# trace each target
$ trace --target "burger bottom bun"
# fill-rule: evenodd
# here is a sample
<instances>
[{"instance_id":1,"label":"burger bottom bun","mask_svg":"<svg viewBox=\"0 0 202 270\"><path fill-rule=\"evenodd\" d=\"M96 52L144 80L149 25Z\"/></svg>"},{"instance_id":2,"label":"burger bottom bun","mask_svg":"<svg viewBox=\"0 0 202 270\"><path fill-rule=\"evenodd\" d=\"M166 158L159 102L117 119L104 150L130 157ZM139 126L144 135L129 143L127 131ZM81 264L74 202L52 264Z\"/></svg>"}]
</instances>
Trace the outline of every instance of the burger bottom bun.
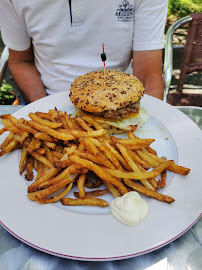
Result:
<instances>
[{"instance_id":1,"label":"burger bottom bun","mask_svg":"<svg viewBox=\"0 0 202 270\"><path fill-rule=\"evenodd\" d=\"M137 127L136 125L132 125L126 129L121 129L117 127L113 126L108 123L105 123L101 124L104 129L106 129L108 134L111 135L121 134L127 131L132 130L130 131L134 131L138 128Z\"/></svg>"}]
</instances>

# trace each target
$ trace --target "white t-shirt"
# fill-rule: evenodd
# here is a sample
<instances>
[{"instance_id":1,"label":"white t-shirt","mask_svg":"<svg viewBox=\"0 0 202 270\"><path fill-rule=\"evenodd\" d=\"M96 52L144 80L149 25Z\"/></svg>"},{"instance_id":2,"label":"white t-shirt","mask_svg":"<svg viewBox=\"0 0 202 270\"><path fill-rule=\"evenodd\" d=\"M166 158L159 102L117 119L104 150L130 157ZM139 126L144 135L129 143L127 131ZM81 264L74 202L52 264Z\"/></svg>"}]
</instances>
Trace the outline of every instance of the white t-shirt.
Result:
<instances>
[{"instance_id":1,"label":"white t-shirt","mask_svg":"<svg viewBox=\"0 0 202 270\"><path fill-rule=\"evenodd\" d=\"M32 42L34 50L36 65L41 75L41 78L49 95L60 91L64 91L69 89L74 79L78 76L94 70L103 69L103 63L101 59L102 47L102 43L104 43L106 56L107 56L106 69L126 70L130 62L132 51L138 51L162 49L164 46L164 29L166 20L168 0L110 0L106 1L100 0L72 0L70 13L69 0L1 0L0 13L0 25L2 38L6 46L13 50L20 51L26 50Z\"/></svg>"}]
</instances>

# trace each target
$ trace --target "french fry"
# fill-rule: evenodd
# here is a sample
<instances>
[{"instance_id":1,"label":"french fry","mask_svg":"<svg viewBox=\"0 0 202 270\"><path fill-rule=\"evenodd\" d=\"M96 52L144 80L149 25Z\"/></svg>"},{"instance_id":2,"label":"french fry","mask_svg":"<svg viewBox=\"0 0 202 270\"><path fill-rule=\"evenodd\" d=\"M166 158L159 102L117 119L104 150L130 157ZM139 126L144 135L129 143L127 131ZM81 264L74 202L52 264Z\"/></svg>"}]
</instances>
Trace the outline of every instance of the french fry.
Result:
<instances>
[{"instance_id":1,"label":"french fry","mask_svg":"<svg viewBox=\"0 0 202 270\"><path fill-rule=\"evenodd\" d=\"M53 164L55 168L66 168L68 167L73 163L68 160L56 160L58 161L53 160Z\"/></svg>"},{"instance_id":2,"label":"french fry","mask_svg":"<svg viewBox=\"0 0 202 270\"><path fill-rule=\"evenodd\" d=\"M0 129L0 135L1 135L8 130L6 130L6 127L5 127L4 127Z\"/></svg>"},{"instance_id":3,"label":"french fry","mask_svg":"<svg viewBox=\"0 0 202 270\"><path fill-rule=\"evenodd\" d=\"M45 156L47 159L48 160L53 164L53 162L54 162L52 153L49 147L44 143L43 142L43 146L46 150Z\"/></svg>"},{"instance_id":4,"label":"french fry","mask_svg":"<svg viewBox=\"0 0 202 270\"><path fill-rule=\"evenodd\" d=\"M35 137L32 137L31 141L28 145L27 147L27 151L31 154L35 149L35 144L36 140Z\"/></svg>"},{"instance_id":5,"label":"french fry","mask_svg":"<svg viewBox=\"0 0 202 270\"><path fill-rule=\"evenodd\" d=\"M155 172L154 170L149 172L145 171L145 172L138 171L138 170L134 172L130 172L117 170L113 169L105 168L105 170L113 176L115 177L138 180L146 179L150 178L154 178L160 174L161 173L156 170Z\"/></svg>"},{"instance_id":6,"label":"french fry","mask_svg":"<svg viewBox=\"0 0 202 270\"><path fill-rule=\"evenodd\" d=\"M161 178L158 182L158 187L160 188L164 188L166 185L167 177L167 173L166 168L165 170L161 172Z\"/></svg>"},{"instance_id":7,"label":"french fry","mask_svg":"<svg viewBox=\"0 0 202 270\"><path fill-rule=\"evenodd\" d=\"M127 151L133 160L136 164L139 164L144 166L144 168L148 170L150 167L147 162L142 159L136 154L131 150L129 149L127 149Z\"/></svg>"},{"instance_id":8,"label":"french fry","mask_svg":"<svg viewBox=\"0 0 202 270\"><path fill-rule=\"evenodd\" d=\"M21 130L25 131L34 135L39 132L35 129L31 127L26 123L22 123L18 122L16 125L17 128Z\"/></svg>"},{"instance_id":9,"label":"french fry","mask_svg":"<svg viewBox=\"0 0 202 270\"><path fill-rule=\"evenodd\" d=\"M77 163L87 168L92 171L94 171L96 175L105 181L110 183L114 185L114 186L118 188L119 192L123 195L128 192L125 186L118 180L114 177L107 173L104 169L90 161L82 159L77 155L71 155L70 158L73 162Z\"/></svg>"},{"instance_id":10,"label":"french fry","mask_svg":"<svg viewBox=\"0 0 202 270\"><path fill-rule=\"evenodd\" d=\"M142 144L138 145L125 145L126 148L132 151L141 150L146 148L148 146L145 144Z\"/></svg>"},{"instance_id":11,"label":"french fry","mask_svg":"<svg viewBox=\"0 0 202 270\"><path fill-rule=\"evenodd\" d=\"M29 156L28 159L26 169L27 172L31 173L33 171L34 163L34 158L31 156Z\"/></svg>"},{"instance_id":12,"label":"french fry","mask_svg":"<svg viewBox=\"0 0 202 270\"><path fill-rule=\"evenodd\" d=\"M50 142L43 140L43 144L46 145L47 148L55 149L56 148L56 144L52 142Z\"/></svg>"},{"instance_id":13,"label":"french fry","mask_svg":"<svg viewBox=\"0 0 202 270\"><path fill-rule=\"evenodd\" d=\"M161 163L165 162L165 160L161 158L160 158L157 156L145 151L138 151L138 155L142 156L146 159L147 159L149 163L150 163L152 167L156 167L157 166ZM174 164L170 166L169 165L168 170L169 170L175 173L182 174L180 175L185 175L189 174L190 170L190 169L185 167Z\"/></svg>"},{"instance_id":14,"label":"french fry","mask_svg":"<svg viewBox=\"0 0 202 270\"><path fill-rule=\"evenodd\" d=\"M45 154L47 150L44 148L40 148L35 150L38 154L43 155ZM50 160L49 161L52 163Z\"/></svg>"},{"instance_id":15,"label":"french fry","mask_svg":"<svg viewBox=\"0 0 202 270\"><path fill-rule=\"evenodd\" d=\"M106 130L102 129L98 130L94 130L86 132L87 131L77 130L69 130L70 134L72 134L75 138L86 137L99 137L104 135L108 132Z\"/></svg>"},{"instance_id":16,"label":"french fry","mask_svg":"<svg viewBox=\"0 0 202 270\"><path fill-rule=\"evenodd\" d=\"M36 139L35 142L34 149L36 150L40 148L42 143L43 142L39 139Z\"/></svg>"},{"instance_id":17,"label":"french fry","mask_svg":"<svg viewBox=\"0 0 202 270\"><path fill-rule=\"evenodd\" d=\"M146 151L141 151L137 150L136 153L137 151L138 156L147 162L150 166L154 168L155 167L157 167L160 163L152 157L150 157Z\"/></svg>"},{"instance_id":18,"label":"french fry","mask_svg":"<svg viewBox=\"0 0 202 270\"><path fill-rule=\"evenodd\" d=\"M34 168L37 172L39 169L39 164L40 162L36 159L34 159Z\"/></svg>"},{"instance_id":19,"label":"french fry","mask_svg":"<svg viewBox=\"0 0 202 270\"><path fill-rule=\"evenodd\" d=\"M85 147L83 144L79 144L78 148L77 149L77 150L82 151L84 151Z\"/></svg>"},{"instance_id":20,"label":"french fry","mask_svg":"<svg viewBox=\"0 0 202 270\"><path fill-rule=\"evenodd\" d=\"M17 128L10 120L6 119L2 119L2 123L5 127L7 131L11 131L21 136L23 135L23 131Z\"/></svg>"},{"instance_id":21,"label":"french fry","mask_svg":"<svg viewBox=\"0 0 202 270\"><path fill-rule=\"evenodd\" d=\"M12 122L14 125L18 123L18 121L13 115L9 114L4 114L6 115L1 115L0 118L2 119L6 119Z\"/></svg>"},{"instance_id":22,"label":"french fry","mask_svg":"<svg viewBox=\"0 0 202 270\"><path fill-rule=\"evenodd\" d=\"M174 164L170 166L169 165L168 170L169 170L175 173L177 173L183 175L188 175L190 171L190 169L185 167ZM156 158L159 162L159 163L163 163L165 160L161 158L160 158L157 156L150 154L152 153L148 153L148 155L152 155L152 157Z\"/></svg>"},{"instance_id":23,"label":"french fry","mask_svg":"<svg viewBox=\"0 0 202 270\"><path fill-rule=\"evenodd\" d=\"M43 156L39 154L35 151L34 151L30 153L33 157L43 163L45 163L43 164L50 168L54 166L53 165L48 159Z\"/></svg>"},{"instance_id":24,"label":"french fry","mask_svg":"<svg viewBox=\"0 0 202 270\"><path fill-rule=\"evenodd\" d=\"M147 178L147 179L149 182L154 188L156 191L158 189L158 185L156 179L152 177L153 178ZM139 168L141 172L147 172L142 166L138 165L138 169Z\"/></svg>"},{"instance_id":25,"label":"french fry","mask_svg":"<svg viewBox=\"0 0 202 270\"><path fill-rule=\"evenodd\" d=\"M34 176L33 172L34 162L34 158L31 156L29 156L27 161L26 168L27 173L25 174L25 178L27 181L31 181L32 180Z\"/></svg>"},{"instance_id":26,"label":"french fry","mask_svg":"<svg viewBox=\"0 0 202 270\"><path fill-rule=\"evenodd\" d=\"M97 119L94 119L89 115L90 116L86 115L82 115L82 117L83 119L97 130L103 129L103 127L95 120ZM107 132L104 136L107 138L110 138L109 134Z\"/></svg>"},{"instance_id":27,"label":"french fry","mask_svg":"<svg viewBox=\"0 0 202 270\"><path fill-rule=\"evenodd\" d=\"M36 186L38 186L39 189L45 188L49 186L57 183L64 180L65 179L69 178L72 173L76 173L78 169L79 169L82 167L77 165L79 164L74 164L72 165L71 165L60 173L61 174L56 175L60 170L60 168L52 168L52 169L54 173L55 174L50 177L46 177L45 182L44 179L40 179L37 181ZM38 183L39 181L40 180L40 183ZM51 174L51 171L50 172Z\"/></svg>"},{"instance_id":28,"label":"french fry","mask_svg":"<svg viewBox=\"0 0 202 270\"><path fill-rule=\"evenodd\" d=\"M73 140L74 138L75 137L70 134L66 134L66 133L59 132L46 126L44 126L41 124L37 122L33 121L29 121L29 125L42 132L46 133L51 136L60 140L65 140L63 141L69 140Z\"/></svg>"},{"instance_id":29,"label":"french fry","mask_svg":"<svg viewBox=\"0 0 202 270\"><path fill-rule=\"evenodd\" d=\"M14 133L12 132L11 131L5 140L4 140L0 146L0 150L4 148L12 141L14 137Z\"/></svg>"},{"instance_id":30,"label":"french fry","mask_svg":"<svg viewBox=\"0 0 202 270\"><path fill-rule=\"evenodd\" d=\"M126 132L129 138L132 139L140 139L136 136L135 136L133 132L129 131ZM155 155L157 155L156 151L154 149L149 146L145 148L147 151Z\"/></svg>"},{"instance_id":31,"label":"french fry","mask_svg":"<svg viewBox=\"0 0 202 270\"><path fill-rule=\"evenodd\" d=\"M140 172L139 168L138 167L128 153L126 148L122 145L118 143L116 144L122 154L129 165L134 172ZM139 179L144 186L152 190L155 190L153 186L151 185L147 179Z\"/></svg>"},{"instance_id":32,"label":"french fry","mask_svg":"<svg viewBox=\"0 0 202 270\"><path fill-rule=\"evenodd\" d=\"M10 132L6 138L0 146L0 157L15 149L22 149L20 160L19 169L20 175L26 170L25 177L28 180L33 180L34 176L34 169L37 173L34 181L28 188L28 198L41 204L53 203L59 200L65 205L86 205L107 207L109 202L96 198L105 194L109 191L114 198L121 196L128 192L135 190L152 198L170 203L175 200L170 197L156 192L156 189L165 187L167 178L166 172L169 170L182 175L188 174L190 169L175 164L174 161L158 157L157 153L150 145L155 139L142 139L136 136L133 132L137 126L133 126L127 131L128 139L121 139L108 135L114 131L112 129L118 128L116 123L112 121L104 121L98 117L94 117L82 114L72 119L66 112L55 109L46 113L40 112L30 113L29 116L31 120L17 119L11 115L5 115L0 117L4 126L0 131L0 135L7 131ZM72 188L75 181L77 184L78 192L74 192L76 199L64 198ZM103 183L106 188L101 190L97 190ZM96 189L89 192L85 190L86 187L92 189ZM158 181L155 179L158 175L162 178ZM53 197L49 196L56 192L58 194ZM138 181L144 185L138 184ZM92 173L93 178L90 177Z\"/></svg>"},{"instance_id":33,"label":"french fry","mask_svg":"<svg viewBox=\"0 0 202 270\"><path fill-rule=\"evenodd\" d=\"M93 129L88 126L84 120L80 117L76 117L75 119L76 121L80 126L83 130L88 132L89 131L93 131Z\"/></svg>"},{"instance_id":34,"label":"french fry","mask_svg":"<svg viewBox=\"0 0 202 270\"><path fill-rule=\"evenodd\" d=\"M36 194L35 199L35 200L41 204L44 204L53 203L61 199L68 194L71 189L73 185L73 181L69 184L68 185L65 190L60 193L52 198L39 198Z\"/></svg>"},{"instance_id":35,"label":"french fry","mask_svg":"<svg viewBox=\"0 0 202 270\"><path fill-rule=\"evenodd\" d=\"M103 180L104 184L109 191L112 195L114 198L121 197L121 194L116 187L112 184L105 181L104 182Z\"/></svg>"},{"instance_id":36,"label":"french fry","mask_svg":"<svg viewBox=\"0 0 202 270\"><path fill-rule=\"evenodd\" d=\"M128 170L131 171L131 168L130 167L125 160L116 149L115 149L106 141L104 141L104 143L110 150L114 155L123 167Z\"/></svg>"},{"instance_id":37,"label":"french fry","mask_svg":"<svg viewBox=\"0 0 202 270\"><path fill-rule=\"evenodd\" d=\"M112 168L113 170L114 166L110 161L111 160L107 159L105 155L101 152L100 151L96 146L90 139L90 138L87 137L83 139L80 139L80 142L83 144L90 154L92 154L96 157L98 161L106 167L108 168Z\"/></svg>"},{"instance_id":38,"label":"french fry","mask_svg":"<svg viewBox=\"0 0 202 270\"><path fill-rule=\"evenodd\" d=\"M74 196L79 199L83 199L84 197L87 198L94 197L98 197L103 195L107 193L108 190L106 189L102 189L104 190L95 190L87 192L85 192L85 196L82 198L79 193L80 192L74 192Z\"/></svg>"},{"instance_id":39,"label":"french fry","mask_svg":"<svg viewBox=\"0 0 202 270\"><path fill-rule=\"evenodd\" d=\"M77 181L77 185L79 192L78 191L79 197L79 198L83 199L85 196L85 192L84 185L86 178L86 174L80 174L80 175Z\"/></svg>"},{"instance_id":40,"label":"french fry","mask_svg":"<svg viewBox=\"0 0 202 270\"><path fill-rule=\"evenodd\" d=\"M164 162L159 164L158 166L153 169L153 171L155 171L159 172L159 175L161 173L175 163L173 162L175 161L171 160L165 161L164 159Z\"/></svg>"},{"instance_id":41,"label":"french fry","mask_svg":"<svg viewBox=\"0 0 202 270\"><path fill-rule=\"evenodd\" d=\"M35 113L38 117L50 120L53 122L55 122L55 119L48 113L39 112L35 112Z\"/></svg>"},{"instance_id":42,"label":"french fry","mask_svg":"<svg viewBox=\"0 0 202 270\"><path fill-rule=\"evenodd\" d=\"M109 205L107 201L97 198L89 198L79 199L63 198L61 201L63 205L75 206L80 205L92 206L107 207Z\"/></svg>"},{"instance_id":43,"label":"french fry","mask_svg":"<svg viewBox=\"0 0 202 270\"><path fill-rule=\"evenodd\" d=\"M29 117L34 121L39 123L52 129L54 129L58 128L62 126L62 123L53 122L48 120L46 120L42 118L41 118L35 114L33 113L29 113Z\"/></svg>"},{"instance_id":44,"label":"french fry","mask_svg":"<svg viewBox=\"0 0 202 270\"><path fill-rule=\"evenodd\" d=\"M95 186L95 188L99 187L102 183L101 177L100 179L99 177L96 181Z\"/></svg>"},{"instance_id":45,"label":"french fry","mask_svg":"<svg viewBox=\"0 0 202 270\"><path fill-rule=\"evenodd\" d=\"M54 138L53 138L47 134L43 132L38 132L34 134L34 137L37 139L39 139L45 142L56 143L54 142L58 139Z\"/></svg>"},{"instance_id":46,"label":"french fry","mask_svg":"<svg viewBox=\"0 0 202 270\"><path fill-rule=\"evenodd\" d=\"M49 112L49 113L56 121L59 117L57 110L54 110L50 109Z\"/></svg>"},{"instance_id":47,"label":"french fry","mask_svg":"<svg viewBox=\"0 0 202 270\"><path fill-rule=\"evenodd\" d=\"M36 182L42 174L44 170L44 164L41 162L35 159L34 160L34 164L36 160L38 164L37 175L35 179Z\"/></svg>"},{"instance_id":48,"label":"french fry","mask_svg":"<svg viewBox=\"0 0 202 270\"><path fill-rule=\"evenodd\" d=\"M146 150L150 153L152 153L152 154L157 156L157 152L152 148L149 146L144 149Z\"/></svg>"},{"instance_id":49,"label":"french fry","mask_svg":"<svg viewBox=\"0 0 202 270\"><path fill-rule=\"evenodd\" d=\"M22 148L20 163L19 166L19 171L21 175L24 171L26 167L27 161L28 152L26 147L24 144Z\"/></svg>"},{"instance_id":50,"label":"french fry","mask_svg":"<svg viewBox=\"0 0 202 270\"><path fill-rule=\"evenodd\" d=\"M58 157L56 158L60 160L63 156L63 154L59 152L55 151L51 151L51 152L53 156L53 158L54 158Z\"/></svg>"},{"instance_id":51,"label":"french fry","mask_svg":"<svg viewBox=\"0 0 202 270\"><path fill-rule=\"evenodd\" d=\"M73 129L71 130L74 130L79 131L77 130L82 131L84 130L80 127L80 125L76 122L75 118L71 118L71 120L73 124Z\"/></svg>"},{"instance_id":52,"label":"french fry","mask_svg":"<svg viewBox=\"0 0 202 270\"><path fill-rule=\"evenodd\" d=\"M2 120L2 124L4 124L7 130L16 133L16 135L20 135L18 137L18 142L19 140L22 144L23 142L29 135L29 133L25 131L21 130L16 127L17 122L18 122L16 118L11 115L12 116L8 115L6 116L10 116L10 117L3 119ZM22 137L19 137L20 136Z\"/></svg>"},{"instance_id":53,"label":"french fry","mask_svg":"<svg viewBox=\"0 0 202 270\"><path fill-rule=\"evenodd\" d=\"M167 203L171 203L175 201L172 197L161 194L155 191L149 189L136 183L131 180L127 179L125 179L124 182L126 185L141 193L146 195L147 196L151 197L160 201L167 202Z\"/></svg>"},{"instance_id":54,"label":"french fry","mask_svg":"<svg viewBox=\"0 0 202 270\"><path fill-rule=\"evenodd\" d=\"M0 157L1 157L6 154L10 152L16 148L19 143L17 140L12 140L7 144L9 145L6 145L2 150L1 148Z\"/></svg>"},{"instance_id":55,"label":"french fry","mask_svg":"<svg viewBox=\"0 0 202 270\"><path fill-rule=\"evenodd\" d=\"M148 145L155 141L154 139L119 139L113 136L112 135L112 140L116 143L120 143L120 144L128 146L129 145L135 145L140 146L138 145L143 146Z\"/></svg>"},{"instance_id":56,"label":"french fry","mask_svg":"<svg viewBox=\"0 0 202 270\"><path fill-rule=\"evenodd\" d=\"M97 164L102 165L102 163L93 155L87 152L81 152L81 151L68 148L63 149L65 150L65 151L68 155L73 154L73 153L78 155L83 158L87 159Z\"/></svg>"},{"instance_id":57,"label":"french fry","mask_svg":"<svg viewBox=\"0 0 202 270\"><path fill-rule=\"evenodd\" d=\"M69 176L69 178L63 180L48 187L44 189L30 193L27 195L30 200L36 200L36 196L40 199L46 197L55 192L58 191L65 186L72 182L78 176L75 174L73 174Z\"/></svg>"},{"instance_id":58,"label":"french fry","mask_svg":"<svg viewBox=\"0 0 202 270\"><path fill-rule=\"evenodd\" d=\"M58 173L60 169L58 169L53 167L49 169L41 174L41 175L38 179L38 180L31 184L28 188L28 193L30 193L36 191L40 184L55 176Z\"/></svg>"},{"instance_id":59,"label":"french fry","mask_svg":"<svg viewBox=\"0 0 202 270\"><path fill-rule=\"evenodd\" d=\"M65 116L66 122L70 130L74 129L74 125L71 118L69 118L67 113L65 113Z\"/></svg>"},{"instance_id":60,"label":"french fry","mask_svg":"<svg viewBox=\"0 0 202 270\"><path fill-rule=\"evenodd\" d=\"M69 129L68 125L66 121L66 119L64 115L59 115L60 122L61 122L64 129Z\"/></svg>"},{"instance_id":61,"label":"french fry","mask_svg":"<svg viewBox=\"0 0 202 270\"><path fill-rule=\"evenodd\" d=\"M114 168L118 169L119 170L123 170L122 166L121 165L118 160L106 145L103 143L94 138L90 138L91 142L95 144L105 155L108 159L113 164Z\"/></svg>"}]
</instances>

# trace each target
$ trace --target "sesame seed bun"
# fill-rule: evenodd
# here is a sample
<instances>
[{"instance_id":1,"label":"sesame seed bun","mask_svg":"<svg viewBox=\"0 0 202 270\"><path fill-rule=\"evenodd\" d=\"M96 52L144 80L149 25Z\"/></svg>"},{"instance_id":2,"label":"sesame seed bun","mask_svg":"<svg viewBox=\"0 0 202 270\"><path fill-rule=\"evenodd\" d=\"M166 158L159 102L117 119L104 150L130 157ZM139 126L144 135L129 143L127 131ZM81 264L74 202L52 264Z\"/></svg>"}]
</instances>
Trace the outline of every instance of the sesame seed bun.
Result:
<instances>
[{"instance_id":1,"label":"sesame seed bun","mask_svg":"<svg viewBox=\"0 0 202 270\"><path fill-rule=\"evenodd\" d=\"M106 70L106 75L104 75L104 70L94 71L78 77L72 84L70 91L70 99L73 104L79 108L85 111L92 113L98 113L110 110L118 110L126 107L132 104L137 102L143 96L144 92L144 88L142 83L136 77L126 73L120 71L110 70Z\"/></svg>"}]
</instances>

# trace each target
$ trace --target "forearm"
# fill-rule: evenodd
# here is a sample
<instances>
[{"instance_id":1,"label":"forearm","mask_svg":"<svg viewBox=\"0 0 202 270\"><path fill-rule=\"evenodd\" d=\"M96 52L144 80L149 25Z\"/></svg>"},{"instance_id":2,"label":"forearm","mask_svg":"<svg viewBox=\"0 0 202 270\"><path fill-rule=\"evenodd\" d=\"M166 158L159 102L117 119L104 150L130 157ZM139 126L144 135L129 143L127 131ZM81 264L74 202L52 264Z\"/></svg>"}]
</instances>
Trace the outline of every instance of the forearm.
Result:
<instances>
[{"instance_id":1,"label":"forearm","mask_svg":"<svg viewBox=\"0 0 202 270\"><path fill-rule=\"evenodd\" d=\"M146 78L141 78L141 76L140 74L136 76L143 82L143 83L145 90L145 94L147 94L151 96L155 97L162 100L163 98L164 87L163 80L161 74L157 75L153 74L148 75Z\"/></svg>"},{"instance_id":2,"label":"forearm","mask_svg":"<svg viewBox=\"0 0 202 270\"><path fill-rule=\"evenodd\" d=\"M9 64L9 68L14 79L23 97L27 103L29 103L39 99L47 95L45 89L45 88L41 80L41 77L34 63L30 62L22 62L16 63L12 62L10 63Z\"/></svg>"},{"instance_id":3,"label":"forearm","mask_svg":"<svg viewBox=\"0 0 202 270\"><path fill-rule=\"evenodd\" d=\"M27 103L32 102L46 96L46 93L45 88L41 80L41 77L35 65L34 56L32 45L26 50L24 51L16 51L9 49L9 67L12 75L23 97Z\"/></svg>"},{"instance_id":4,"label":"forearm","mask_svg":"<svg viewBox=\"0 0 202 270\"><path fill-rule=\"evenodd\" d=\"M156 50L156 51L134 52L133 53L133 74L138 77L143 84L145 89L145 93L160 99L163 99L164 86L163 82L162 69L162 51L160 50Z\"/></svg>"}]
</instances>

